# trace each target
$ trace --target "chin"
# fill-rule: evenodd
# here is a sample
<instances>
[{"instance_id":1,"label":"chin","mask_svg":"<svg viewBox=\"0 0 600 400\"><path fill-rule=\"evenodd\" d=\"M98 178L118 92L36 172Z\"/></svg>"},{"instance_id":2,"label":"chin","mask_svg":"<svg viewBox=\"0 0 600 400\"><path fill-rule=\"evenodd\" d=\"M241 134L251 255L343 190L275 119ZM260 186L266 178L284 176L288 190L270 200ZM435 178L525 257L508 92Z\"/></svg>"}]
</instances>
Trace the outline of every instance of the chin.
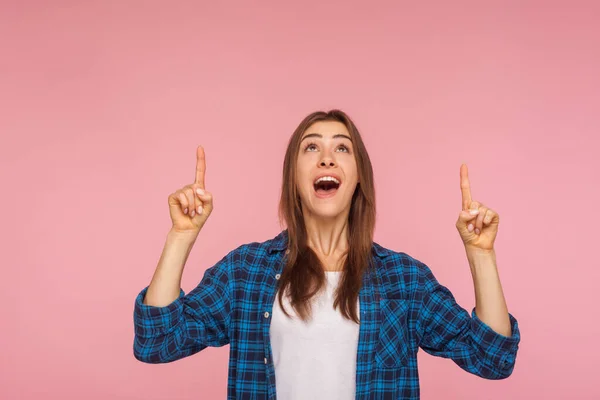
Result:
<instances>
[{"instance_id":1,"label":"chin","mask_svg":"<svg viewBox=\"0 0 600 400\"><path fill-rule=\"evenodd\" d=\"M316 217L324 219L334 219L338 217L342 213L337 211L327 212L323 212L321 209L321 212L313 212L313 215Z\"/></svg>"},{"instance_id":2,"label":"chin","mask_svg":"<svg viewBox=\"0 0 600 400\"><path fill-rule=\"evenodd\" d=\"M313 216L326 219L334 219L340 216L344 212L344 208L340 205L336 204L325 204L315 205L313 204L309 209L310 214Z\"/></svg>"}]
</instances>

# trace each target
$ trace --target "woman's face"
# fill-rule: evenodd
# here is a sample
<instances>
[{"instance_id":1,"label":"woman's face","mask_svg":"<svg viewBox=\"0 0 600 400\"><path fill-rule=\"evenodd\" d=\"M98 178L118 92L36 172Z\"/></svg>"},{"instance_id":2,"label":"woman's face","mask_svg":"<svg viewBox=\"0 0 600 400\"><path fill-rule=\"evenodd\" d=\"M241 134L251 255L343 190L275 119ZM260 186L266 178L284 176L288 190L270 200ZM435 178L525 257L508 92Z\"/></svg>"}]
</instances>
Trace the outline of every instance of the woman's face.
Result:
<instances>
[{"instance_id":1,"label":"woman's face","mask_svg":"<svg viewBox=\"0 0 600 400\"><path fill-rule=\"evenodd\" d=\"M350 208L352 197L358 182L358 174L353 145L348 130L343 123L335 121L321 121L315 123L308 128L303 135L297 160L297 180L304 213L326 218L334 218ZM318 179L325 176L325 179Z\"/></svg>"}]
</instances>

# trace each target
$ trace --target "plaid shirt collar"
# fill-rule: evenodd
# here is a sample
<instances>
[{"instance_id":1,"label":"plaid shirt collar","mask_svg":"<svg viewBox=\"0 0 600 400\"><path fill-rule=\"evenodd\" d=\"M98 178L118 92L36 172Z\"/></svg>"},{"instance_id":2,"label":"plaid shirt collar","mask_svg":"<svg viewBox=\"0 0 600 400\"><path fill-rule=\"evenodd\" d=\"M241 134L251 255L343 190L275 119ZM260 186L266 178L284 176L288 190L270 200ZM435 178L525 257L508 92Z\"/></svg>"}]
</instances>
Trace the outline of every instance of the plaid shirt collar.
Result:
<instances>
[{"instance_id":1,"label":"plaid shirt collar","mask_svg":"<svg viewBox=\"0 0 600 400\"><path fill-rule=\"evenodd\" d=\"M288 230L286 229L279 233L276 237L271 240L269 246L267 247L267 251L270 255L276 252L286 251L288 244ZM374 242L372 248L375 255L382 259L391 255L392 254L389 250Z\"/></svg>"}]
</instances>

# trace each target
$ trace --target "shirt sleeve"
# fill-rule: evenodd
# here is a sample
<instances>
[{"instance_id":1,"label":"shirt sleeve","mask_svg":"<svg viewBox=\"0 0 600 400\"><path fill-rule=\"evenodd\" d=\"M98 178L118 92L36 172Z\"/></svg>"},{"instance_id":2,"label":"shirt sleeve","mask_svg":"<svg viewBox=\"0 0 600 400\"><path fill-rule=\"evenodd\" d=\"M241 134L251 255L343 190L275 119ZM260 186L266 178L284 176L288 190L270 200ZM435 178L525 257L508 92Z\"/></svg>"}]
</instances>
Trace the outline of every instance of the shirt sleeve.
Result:
<instances>
[{"instance_id":1,"label":"shirt sleeve","mask_svg":"<svg viewBox=\"0 0 600 400\"><path fill-rule=\"evenodd\" d=\"M471 315L463 308L457 304L451 292L437 281L428 267L419 262L420 276L419 287L423 288L421 305L417 322L417 330L419 337L419 346L428 353L433 355L452 359L455 363L468 372L487 379L504 379L511 375L515 364L520 336L517 320L509 313L512 332L510 337L499 334L478 318L473 307Z\"/></svg>"},{"instance_id":2,"label":"shirt sleeve","mask_svg":"<svg viewBox=\"0 0 600 400\"><path fill-rule=\"evenodd\" d=\"M171 362L194 354L208 347L219 347L229 343L230 308L230 287L229 272L231 268L231 253L212 267L206 270L200 284L186 295L180 288L179 297L170 304L163 307L150 306L143 303L148 287L144 288L135 298L133 318L135 334L133 348L135 358L141 361L149 363L162 363Z\"/></svg>"}]
</instances>

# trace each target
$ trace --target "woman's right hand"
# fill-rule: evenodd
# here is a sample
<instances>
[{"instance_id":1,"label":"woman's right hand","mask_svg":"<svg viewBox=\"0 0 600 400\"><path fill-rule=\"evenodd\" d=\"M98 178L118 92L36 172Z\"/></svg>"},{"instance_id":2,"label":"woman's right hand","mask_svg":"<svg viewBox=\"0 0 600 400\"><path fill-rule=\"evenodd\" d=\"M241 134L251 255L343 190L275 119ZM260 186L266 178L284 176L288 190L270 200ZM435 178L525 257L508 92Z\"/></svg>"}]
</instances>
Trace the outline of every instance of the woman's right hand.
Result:
<instances>
[{"instance_id":1,"label":"woman's right hand","mask_svg":"<svg viewBox=\"0 0 600 400\"><path fill-rule=\"evenodd\" d=\"M169 195L168 200L170 215L173 225L171 230L178 233L197 235L206 222L213 209L213 199L211 194L205 190L205 173L206 167L204 150L202 146L198 146L197 151L197 159L195 181L193 184L187 185ZM199 194L196 190L200 190L204 194Z\"/></svg>"}]
</instances>

